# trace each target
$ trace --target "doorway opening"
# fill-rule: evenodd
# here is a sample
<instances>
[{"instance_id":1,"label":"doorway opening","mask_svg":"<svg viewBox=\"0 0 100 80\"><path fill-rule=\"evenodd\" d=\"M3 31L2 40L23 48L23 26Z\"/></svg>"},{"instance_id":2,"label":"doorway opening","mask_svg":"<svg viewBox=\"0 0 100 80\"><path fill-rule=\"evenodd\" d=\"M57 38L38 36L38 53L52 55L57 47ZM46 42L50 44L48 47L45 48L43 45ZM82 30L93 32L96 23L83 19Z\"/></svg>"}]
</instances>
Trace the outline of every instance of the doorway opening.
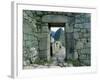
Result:
<instances>
[{"instance_id":1,"label":"doorway opening","mask_svg":"<svg viewBox=\"0 0 100 80\"><path fill-rule=\"evenodd\" d=\"M66 52L65 47L65 23L48 23L50 32L50 54L51 58L55 56L57 57L57 55L62 56L60 57L64 56L65 58L66 54L65 50Z\"/></svg>"}]
</instances>

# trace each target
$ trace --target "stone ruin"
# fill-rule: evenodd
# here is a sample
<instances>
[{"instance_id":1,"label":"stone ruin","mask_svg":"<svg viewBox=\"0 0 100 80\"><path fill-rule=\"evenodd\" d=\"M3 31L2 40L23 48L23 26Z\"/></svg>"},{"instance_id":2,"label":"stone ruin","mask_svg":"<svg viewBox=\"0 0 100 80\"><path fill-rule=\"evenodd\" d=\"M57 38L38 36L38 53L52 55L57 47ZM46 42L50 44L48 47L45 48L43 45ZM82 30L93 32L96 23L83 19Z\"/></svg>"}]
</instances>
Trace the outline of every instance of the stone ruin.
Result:
<instances>
[{"instance_id":1,"label":"stone ruin","mask_svg":"<svg viewBox=\"0 0 100 80\"><path fill-rule=\"evenodd\" d=\"M65 28L65 43L66 49L65 54L66 52L65 61L71 60L69 59L75 60L75 59L79 60L80 64L80 65L85 66L90 66L91 64L91 14L89 13L77 13L65 12L61 12L43 11L39 11L23 10L23 52L24 58L23 56L24 65L28 65L35 62L35 58L36 59L43 61L49 61L51 59L50 52L50 35L49 24L52 23L63 23ZM32 55L35 55L33 61L32 58L33 58ZM32 57L27 57L30 56Z\"/></svg>"}]
</instances>

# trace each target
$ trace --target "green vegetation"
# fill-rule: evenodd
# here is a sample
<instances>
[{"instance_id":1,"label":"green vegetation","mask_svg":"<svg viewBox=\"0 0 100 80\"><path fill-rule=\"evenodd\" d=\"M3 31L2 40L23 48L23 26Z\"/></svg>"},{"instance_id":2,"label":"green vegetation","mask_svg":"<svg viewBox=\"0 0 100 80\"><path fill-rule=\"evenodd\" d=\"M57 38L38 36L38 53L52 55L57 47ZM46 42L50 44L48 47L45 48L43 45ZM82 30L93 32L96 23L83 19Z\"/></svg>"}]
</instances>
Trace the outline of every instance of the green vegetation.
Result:
<instances>
[{"instance_id":1,"label":"green vegetation","mask_svg":"<svg viewBox=\"0 0 100 80\"><path fill-rule=\"evenodd\" d=\"M52 60L49 61L45 60L41 60L38 58L34 63L34 64L43 65L48 64L48 65L52 63Z\"/></svg>"},{"instance_id":2,"label":"green vegetation","mask_svg":"<svg viewBox=\"0 0 100 80\"><path fill-rule=\"evenodd\" d=\"M72 66L81 66L80 61L78 60L73 60L71 59L67 61L68 65L70 63L74 65Z\"/></svg>"}]
</instances>

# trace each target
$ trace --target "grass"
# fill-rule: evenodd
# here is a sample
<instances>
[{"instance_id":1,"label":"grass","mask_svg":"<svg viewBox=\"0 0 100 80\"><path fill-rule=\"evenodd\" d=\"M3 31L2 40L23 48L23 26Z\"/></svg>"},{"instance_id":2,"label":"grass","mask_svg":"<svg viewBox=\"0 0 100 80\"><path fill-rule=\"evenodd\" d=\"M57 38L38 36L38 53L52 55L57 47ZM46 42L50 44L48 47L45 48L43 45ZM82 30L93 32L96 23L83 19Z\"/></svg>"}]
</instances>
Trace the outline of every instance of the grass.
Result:
<instances>
[{"instance_id":1,"label":"grass","mask_svg":"<svg viewBox=\"0 0 100 80\"><path fill-rule=\"evenodd\" d=\"M34 64L43 65L47 64L51 64L52 62L52 60L49 61L45 60L39 60L39 59L35 61Z\"/></svg>"},{"instance_id":2,"label":"grass","mask_svg":"<svg viewBox=\"0 0 100 80\"><path fill-rule=\"evenodd\" d=\"M81 66L79 61L77 60L73 60L71 59L66 62L69 63L73 64L73 66Z\"/></svg>"}]
</instances>

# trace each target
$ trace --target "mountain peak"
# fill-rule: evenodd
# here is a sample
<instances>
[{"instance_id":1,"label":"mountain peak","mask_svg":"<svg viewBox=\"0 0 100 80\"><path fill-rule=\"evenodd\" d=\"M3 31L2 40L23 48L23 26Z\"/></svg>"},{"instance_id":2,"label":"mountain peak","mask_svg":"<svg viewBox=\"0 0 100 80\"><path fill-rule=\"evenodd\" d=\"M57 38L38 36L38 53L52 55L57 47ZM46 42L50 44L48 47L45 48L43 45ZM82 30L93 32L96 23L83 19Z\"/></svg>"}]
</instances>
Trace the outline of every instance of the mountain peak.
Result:
<instances>
[{"instance_id":1,"label":"mountain peak","mask_svg":"<svg viewBox=\"0 0 100 80\"><path fill-rule=\"evenodd\" d=\"M54 35L55 40L59 40L60 37L64 32L62 28L59 28L55 33L55 37Z\"/></svg>"}]
</instances>

